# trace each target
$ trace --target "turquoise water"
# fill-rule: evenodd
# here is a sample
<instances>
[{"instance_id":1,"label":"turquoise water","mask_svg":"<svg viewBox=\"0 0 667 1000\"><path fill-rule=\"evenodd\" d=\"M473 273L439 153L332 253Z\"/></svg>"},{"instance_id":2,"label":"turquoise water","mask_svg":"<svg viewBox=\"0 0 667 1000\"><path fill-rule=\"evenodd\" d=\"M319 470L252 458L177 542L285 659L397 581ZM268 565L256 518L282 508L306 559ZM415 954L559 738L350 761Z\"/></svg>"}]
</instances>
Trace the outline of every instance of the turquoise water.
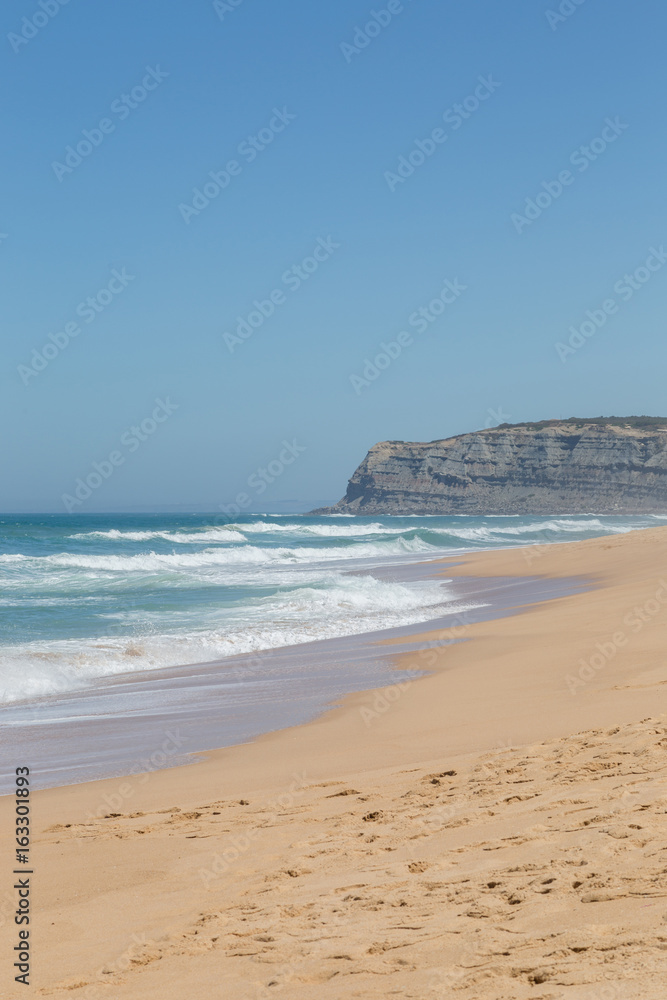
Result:
<instances>
[{"instance_id":1,"label":"turquoise water","mask_svg":"<svg viewBox=\"0 0 667 1000\"><path fill-rule=\"evenodd\" d=\"M215 515L0 516L0 701L5 703L76 690L113 675L216 660L226 656L402 626L433 619L446 612L454 596L441 581L405 572L410 564L473 549L569 541L653 526L665 520L652 517L441 517L373 518L249 515L230 521ZM539 571L539 565L527 559L527 575Z\"/></svg>"}]
</instances>

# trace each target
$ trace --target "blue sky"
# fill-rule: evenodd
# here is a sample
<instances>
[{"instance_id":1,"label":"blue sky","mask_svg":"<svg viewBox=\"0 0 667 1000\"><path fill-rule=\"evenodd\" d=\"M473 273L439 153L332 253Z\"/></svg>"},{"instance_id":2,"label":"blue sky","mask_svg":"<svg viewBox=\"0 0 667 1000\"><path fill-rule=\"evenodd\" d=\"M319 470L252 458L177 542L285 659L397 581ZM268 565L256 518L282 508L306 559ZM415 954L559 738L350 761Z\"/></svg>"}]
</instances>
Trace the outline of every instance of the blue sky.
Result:
<instances>
[{"instance_id":1,"label":"blue sky","mask_svg":"<svg viewBox=\"0 0 667 1000\"><path fill-rule=\"evenodd\" d=\"M3 304L0 394L3 409L2 510L64 511L63 498L101 464L100 482L75 512L174 506L213 509L245 492L256 509L285 509L336 501L368 447L383 439L432 440L497 423L573 415L667 413L664 397L665 216L664 45L667 11L657 0L635 6L616 0L552 3L543 0L499 4L496 0L315 3L311 0L210 2L42 0L7 0L1 14L4 156L0 232ZM257 302L268 313L245 340L235 332ZM261 494L247 481L270 462L276 474ZM293 462L283 462L286 441L298 450Z\"/></svg>"}]
</instances>

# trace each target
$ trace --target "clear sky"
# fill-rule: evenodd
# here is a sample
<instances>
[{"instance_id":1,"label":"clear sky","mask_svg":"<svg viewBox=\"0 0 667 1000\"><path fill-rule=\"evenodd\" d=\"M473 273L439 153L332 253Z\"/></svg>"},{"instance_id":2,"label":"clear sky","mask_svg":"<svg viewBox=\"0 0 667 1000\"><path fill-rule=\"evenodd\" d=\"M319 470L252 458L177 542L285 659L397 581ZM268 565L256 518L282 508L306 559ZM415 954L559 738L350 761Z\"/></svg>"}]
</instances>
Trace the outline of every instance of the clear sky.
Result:
<instances>
[{"instance_id":1,"label":"clear sky","mask_svg":"<svg viewBox=\"0 0 667 1000\"><path fill-rule=\"evenodd\" d=\"M0 233L3 312L0 380L3 420L0 507L5 511L65 511L62 497L98 470L76 512L143 508L215 509L243 492L257 509L298 509L339 499L352 472L372 444L384 439L433 440L501 422L579 415L665 414L666 209L664 44L667 10L660 0L467 1L423 0L217 0L5 0L0 17L4 146Z\"/></svg>"}]
</instances>

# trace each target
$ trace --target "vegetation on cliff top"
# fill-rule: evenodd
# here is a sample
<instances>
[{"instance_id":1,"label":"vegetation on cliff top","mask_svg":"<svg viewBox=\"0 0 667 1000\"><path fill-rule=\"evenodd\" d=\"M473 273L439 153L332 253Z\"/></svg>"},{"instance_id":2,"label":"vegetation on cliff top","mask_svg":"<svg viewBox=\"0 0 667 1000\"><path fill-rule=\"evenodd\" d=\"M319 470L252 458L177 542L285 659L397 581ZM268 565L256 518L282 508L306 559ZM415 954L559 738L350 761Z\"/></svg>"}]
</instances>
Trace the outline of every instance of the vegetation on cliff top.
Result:
<instances>
[{"instance_id":1,"label":"vegetation on cliff top","mask_svg":"<svg viewBox=\"0 0 667 1000\"><path fill-rule=\"evenodd\" d=\"M660 427L667 427L667 418L648 416L640 416L618 417L614 416L602 417L582 418L573 417L565 419L558 419L544 420L537 422L527 422L514 424L502 423L493 429L505 429L524 428L532 430L539 430L545 428L564 424L580 428L587 425L614 426L642 429L654 429Z\"/></svg>"}]
</instances>

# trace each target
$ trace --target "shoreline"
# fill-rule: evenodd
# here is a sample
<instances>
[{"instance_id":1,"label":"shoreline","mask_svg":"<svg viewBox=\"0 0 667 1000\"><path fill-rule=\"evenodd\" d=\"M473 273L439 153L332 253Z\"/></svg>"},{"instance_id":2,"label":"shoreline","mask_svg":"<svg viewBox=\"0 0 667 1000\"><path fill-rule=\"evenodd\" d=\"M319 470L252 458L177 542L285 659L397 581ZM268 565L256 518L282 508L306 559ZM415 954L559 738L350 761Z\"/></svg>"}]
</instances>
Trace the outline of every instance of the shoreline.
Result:
<instances>
[{"instance_id":1,"label":"shoreline","mask_svg":"<svg viewBox=\"0 0 667 1000\"><path fill-rule=\"evenodd\" d=\"M455 642L459 625L516 614L526 605L579 591L587 582L567 579L552 582L534 577L502 578L458 577L455 585L440 560L379 566L369 574L377 578L440 582L444 589L438 613L425 621L274 648L215 661L107 676L94 685L30 703L11 704L3 710L3 724L14 736L16 753L31 761L37 788L62 787L195 763L205 754L255 741L263 736L313 721L344 701L351 692L371 691L393 683L399 653L413 650L426 629L447 632ZM0 794L6 794L14 785L7 765L0 770ZM403 680L425 664L419 659Z\"/></svg>"},{"instance_id":2,"label":"shoreline","mask_svg":"<svg viewBox=\"0 0 667 1000\"><path fill-rule=\"evenodd\" d=\"M566 996L560 992L535 993L541 965L517 974L517 958L494 960L505 980L468 983L460 945L447 959L455 933L471 944L477 931L524 934L549 911L552 931L591 935L590 922L631 927L659 950L657 931L643 925L661 909L645 911L594 885L594 915L573 888L538 898L541 910L533 911L529 889L521 889L517 903L473 901L464 913L451 879L468 857L472 868L464 884L502 853L544 868L546 855L568 863L568 830L548 831L563 811L558 798L572 802L559 769L517 779L534 785L529 797L509 795L523 816L517 841L513 806L496 802L497 791L532 762L564 758L584 754L590 787L579 789L598 819L578 832L582 861L601 871L631 862L640 867L658 842L636 843L645 818L617 840L599 837L600 792L619 799L616 818L637 803L596 780L596 761L617 744L626 757L656 741L667 690L664 641L667 636L667 528L652 528L588 541L472 553L441 564L447 576L519 577L529 571L554 580L577 577L595 581L592 589L530 606L513 615L461 626L463 634L445 637L431 629L410 640L422 650L399 656L401 670L418 657L429 673L379 690L354 693L313 721L259 737L254 742L205 753L198 763L135 776L48 789L34 793L36 852L41 870L40 949L49 995L95 1000L105 995L140 1000L161 996L169 979L179 995L198 998L222 981L229 997L269 996L272 975L295 999L386 996L387 982L423 997L439 995L428 976L447 976L456 966L461 997ZM363 883L388 897L402 892L404 925L429 927L429 935L381 922L377 905L342 925L333 914L356 903L342 903L341 889ZM623 997L653 998L653 979L640 980L644 953ZM299 950L294 938L313 941L315 911L330 930L331 942ZM647 782L661 768L663 757L642 757ZM566 994L579 1000L596 994L577 991L583 982L602 982L597 971ZM427 896L440 893L448 898L425 918ZM8 829L10 797L1 798L0 820ZM255 920L257 931L242 948L245 923ZM421 808L439 819L432 829L419 818ZM446 948L432 955L433 930ZM478 847L482 824L491 855ZM628 796L642 778L628 778ZM579 965L592 969L584 948ZM616 775L611 764L598 778ZM651 795L640 806L648 816ZM501 772L492 761L508 760ZM479 767L492 771L481 781Z\"/></svg>"}]
</instances>

